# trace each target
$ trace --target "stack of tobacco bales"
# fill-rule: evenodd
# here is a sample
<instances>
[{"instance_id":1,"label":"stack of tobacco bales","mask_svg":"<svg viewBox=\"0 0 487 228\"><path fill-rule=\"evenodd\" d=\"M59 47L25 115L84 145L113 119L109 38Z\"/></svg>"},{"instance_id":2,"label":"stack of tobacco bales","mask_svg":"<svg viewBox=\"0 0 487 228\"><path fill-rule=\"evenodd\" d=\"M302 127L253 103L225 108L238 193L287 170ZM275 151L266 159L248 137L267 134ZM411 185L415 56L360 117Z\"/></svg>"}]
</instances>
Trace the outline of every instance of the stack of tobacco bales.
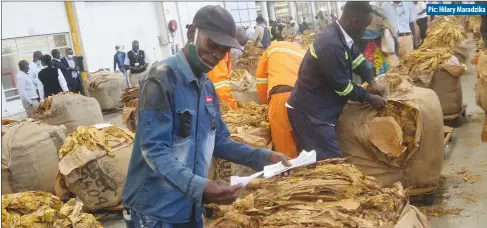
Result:
<instances>
[{"instance_id":1,"label":"stack of tobacco bales","mask_svg":"<svg viewBox=\"0 0 487 228\"><path fill-rule=\"evenodd\" d=\"M96 219L92 214L81 213L83 205L81 202L71 199L68 203L64 204L59 198L49 193L43 192L30 191L19 193L2 195L2 227L7 228L47 227L66 228L102 228L101 224Z\"/></svg>"},{"instance_id":2,"label":"stack of tobacco bales","mask_svg":"<svg viewBox=\"0 0 487 228\"><path fill-rule=\"evenodd\" d=\"M225 228L236 227L240 228L275 227L359 227L370 228L415 227L419 228L428 226L428 222L425 216L414 207L409 205L407 197L401 184L397 183L390 188L382 188L375 178L366 175L360 171L353 165L346 163L342 160L328 160L319 162L315 165L298 168L290 178L276 177L269 179L258 179L249 185L250 189L244 198L228 206L216 206L218 218L208 226L214 228Z\"/></svg>"},{"instance_id":3,"label":"stack of tobacco bales","mask_svg":"<svg viewBox=\"0 0 487 228\"><path fill-rule=\"evenodd\" d=\"M444 48L426 49L420 48L422 49L415 50L407 56L401 60L399 71L410 76L416 86L433 89L439 97L443 113L444 116L455 115L460 113L463 107L462 106L463 97L460 76L466 71L466 66L460 63L449 48Z\"/></svg>"},{"instance_id":4,"label":"stack of tobacco bales","mask_svg":"<svg viewBox=\"0 0 487 228\"><path fill-rule=\"evenodd\" d=\"M56 126L64 125L67 129L66 133L69 134L75 130L77 126L95 124L103 122L103 118L100 106L96 99L69 92L62 93L49 97L42 102L33 114L32 118L51 125Z\"/></svg>"},{"instance_id":5,"label":"stack of tobacco bales","mask_svg":"<svg viewBox=\"0 0 487 228\"><path fill-rule=\"evenodd\" d=\"M121 106L120 99L121 96L125 87L125 81L124 76L121 72L117 72L113 73L109 71L103 70L98 71L89 73L87 77L87 83L89 90L90 96L96 99L99 103L102 110L108 110L118 108Z\"/></svg>"},{"instance_id":6,"label":"stack of tobacco bales","mask_svg":"<svg viewBox=\"0 0 487 228\"><path fill-rule=\"evenodd\" d=\"M464 27L460 25L460 21L453 17L439 17L434 20L432 24L428 30L427 36L420 48L424 49L447 48L459 59L460 63L464 63L468 57L468 51L466 41L468 37Z\"/></svg>"},{"instance_id":7,"label":"stack of tobacco bales","mask_svg":"<svg viewBox=\"0 0 487 228\"><path fill-rule=\"evenodd\" d=\"M82 201L88 210L95 211L100 209L118 206L121 202L123 189L127 173L129 160L131 155L134 136L132 132L117 127L109 124L101 124L93 126L80 126L70 135L66 139L66 141L59 151L59 171L56 177L56 195L64 200L76 196Z\"/></svg>"},{"instance_id":8,"label":"stack of tobacco bales","mask_svg":"<svg viewBox=\"0 0 487 228\"><path fill-rule=\"evenodd\" d=\"M137 113L139 86L135 87L129 88L127 88L122 95L121 100L124 106L122 116L123 122L127 128L133 132L136 132L137 114Z\"/></svg>"},{"instance_id":9,"label":"stack of tobacco bales","mask_svg":"<svg viewBox=\"0 0 487 228\"><path fill-rule=\"evenodd\" d=\"M443 123L441 107L438 98L433 90L412 86L408 77L400 74L388 73L380 78L377 82L387 87L387 104L385 110L377 110L366 104L350 102L346 105L339 119L337 126L337 136L340 148L346 156L350 156L350 161L366 174L376 177L382 185L389 186L399 181L407 188L412 188L411 194L418 192L425 194L434 192L439 182L444 152L443 137Z\"/></svg>"}]
</instances>

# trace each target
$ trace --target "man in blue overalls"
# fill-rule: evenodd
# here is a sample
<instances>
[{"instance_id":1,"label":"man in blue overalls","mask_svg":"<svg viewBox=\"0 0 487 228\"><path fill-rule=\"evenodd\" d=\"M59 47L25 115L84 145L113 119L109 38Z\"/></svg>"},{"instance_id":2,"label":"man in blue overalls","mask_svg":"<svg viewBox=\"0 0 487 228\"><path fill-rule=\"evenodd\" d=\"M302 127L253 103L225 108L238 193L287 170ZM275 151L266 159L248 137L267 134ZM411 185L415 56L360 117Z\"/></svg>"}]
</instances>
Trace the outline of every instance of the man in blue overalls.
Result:
<instances>
[{"instance_id":1,"label":"man in blue overalls","mask_svg":"<svg viewBox=\"0 0 487 228\"><path fill-rule=\"evenodd\" d=\"M316 150L318 160L337 157L343 157L343 153L339 149L334 127L338 123L338 118L348 100L366 102L376 108L383 108L387 102L381 97L383 88L374 81L374 70L372 66L359 51L358 47L354 44L354 40L360 41L372 19L371 13L372 9L368 2L349 2L345 4L343 15L341 19L330 24L318 35L303 59L298 74L298 79L287 103L289 117L297 143L298 151L305 150ZM369 92L351 81L353 72L357 74L370 85Z\"/></svg>"},{"instance_id":2,"label":"man in blue overalls","mask_svg":"<svg viewBox=\"0 0 487 228\"><path fill-rule=\"evenodd\" d=\"M203 228L202 212L204 203L228 204L235 201L242 186L228 186L224 182L207 180L208 170L213 156L250 167L256 170L262 170L265 165L282 162L289 167L288 157L280 153L251 147L231 140L229 131L221 116L218 99L213 84L206 74L233 48L242 49L236 38L236 25L230 13L220 6L205 6L198 11L194 17L193 24L189 26L187 34L188 42L184 48L174 56L153 65L141 79L139 96L137 132L123 195L124 215L128 227L155 227L159 228L174 227Z\"/></svg>"}]
</instances>

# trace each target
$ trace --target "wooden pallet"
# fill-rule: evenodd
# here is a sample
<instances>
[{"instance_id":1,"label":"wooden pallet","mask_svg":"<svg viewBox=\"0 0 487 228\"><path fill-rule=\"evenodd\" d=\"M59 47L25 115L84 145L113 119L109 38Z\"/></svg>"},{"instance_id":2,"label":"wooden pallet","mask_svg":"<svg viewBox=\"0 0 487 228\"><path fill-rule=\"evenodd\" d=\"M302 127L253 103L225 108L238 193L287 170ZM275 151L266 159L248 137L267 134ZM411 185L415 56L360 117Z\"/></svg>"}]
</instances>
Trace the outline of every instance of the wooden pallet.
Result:
<instances>
[{"instance_id":1,"label":"wooden pallet","mask_svg":"<svg viewBox=\"0 0 487 228\"><path fill-rule=\"evenodd\" d=\"M435 187L419 188L410 188L406 189L406 195L408 195L410 202L420 203L426 205L430 205L434 204L435 200L435 194L437 190L437 186L433 186Z\"/></svg>"},{"instance_id":2,"label":"wooden pallet","mask_svg":"<svg viewBox=\"0 0 487 228\"><path fill-rule=\"evenodd\" d=\"M461 117L465 117L466 115L467 104L463 104L461 109L458 114L454 114L443 116L444 124L445 125L447 126L454 127L457 125L456 121Z\"/></svg>"},{"instance_id":3,"label":"wooden pallet","mask_svg":"<svg viewBox=\"0 0 487 228\"><path fill-rule=\"evenodd\" d=\"M105 115L114 113L123 111L123 107L117 107L119 108L108 109L102 110L102 115Z\"/></svg>"}]
</instances>

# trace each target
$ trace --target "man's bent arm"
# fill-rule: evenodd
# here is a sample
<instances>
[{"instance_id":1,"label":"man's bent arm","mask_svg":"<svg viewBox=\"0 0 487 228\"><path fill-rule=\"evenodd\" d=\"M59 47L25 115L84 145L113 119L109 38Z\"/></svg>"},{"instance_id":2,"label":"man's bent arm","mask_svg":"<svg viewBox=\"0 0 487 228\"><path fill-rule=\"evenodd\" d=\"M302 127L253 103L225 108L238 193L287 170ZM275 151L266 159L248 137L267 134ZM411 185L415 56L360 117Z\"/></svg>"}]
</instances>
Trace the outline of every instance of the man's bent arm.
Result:
<instances>
[{"instance_id":1,"label":"man's bent arm","mask_svg":"<svg viewBox=\"0 0 487 228\"><path fill-rule=\"evenodd\" d=\"M225 122L221 119L221 113L218 107L216 116L217 120L217 124L215 142L214 156L239 164L247 166L253 169L258 171L262 170L264 166L268 165L268 160L270 155L272 151L265 149L259 148L255 148L251 146L241 143L234 141L230 138L230 133ZM218 104L218 101L214 103Z\"/></svg>"}]
</instances>

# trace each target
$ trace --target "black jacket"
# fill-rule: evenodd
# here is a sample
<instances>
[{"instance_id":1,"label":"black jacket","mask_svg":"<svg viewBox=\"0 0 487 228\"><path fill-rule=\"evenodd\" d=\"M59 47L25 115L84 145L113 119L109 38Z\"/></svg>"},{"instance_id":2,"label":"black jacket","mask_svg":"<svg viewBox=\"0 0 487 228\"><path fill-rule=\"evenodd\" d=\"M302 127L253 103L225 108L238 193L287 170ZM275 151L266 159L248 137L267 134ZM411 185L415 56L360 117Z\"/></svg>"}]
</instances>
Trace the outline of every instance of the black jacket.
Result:
<instances>
[{"instance_id":1,"label":"black jacket","mask_svg":"<svg viewBox=\"0 0 487 228\"><path fill-rule=\"evenodd\" d=\"M335 22L326 27L316 38L305 55L299 69L297 81L289 99L288 104L297 110L317 119L333 124L337 123L339 115L348 100L363 102L368 95L364 89L351 81L354 73L359 74L364 81L369 81L373 79L375 71L372 66L363 56L358 49L357 45L353 44L351 49L346 43L345 38L338 24Z\"/></svg>"},{"instance_id":2,"label":"black jacket","mask_svg":"<svg viewBox=\"0 0 487 228\"><path fill-rule=\"evenodd\" d=\"M63 92L62 88L59 83L58 76L58 68L54 67L48 67L39 71L38 76L39 79L42 83L44 87L44 98Z\"/></svg>"}]
</instances>

